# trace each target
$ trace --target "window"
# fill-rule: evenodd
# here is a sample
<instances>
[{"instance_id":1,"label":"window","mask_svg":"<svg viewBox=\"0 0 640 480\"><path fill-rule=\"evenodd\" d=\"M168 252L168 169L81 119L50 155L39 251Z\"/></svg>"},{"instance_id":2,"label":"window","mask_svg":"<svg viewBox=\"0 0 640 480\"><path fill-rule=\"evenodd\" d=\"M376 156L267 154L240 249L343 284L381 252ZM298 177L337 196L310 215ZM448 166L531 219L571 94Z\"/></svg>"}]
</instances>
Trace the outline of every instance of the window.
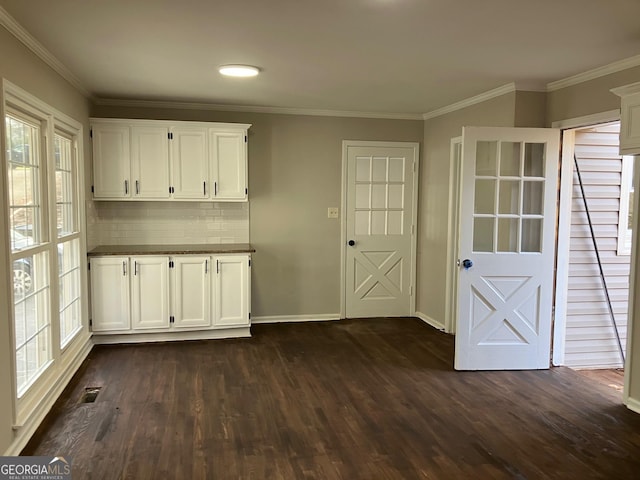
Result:
<instances>
[{"instance_id":1,"label":"window","mask_svg":"<svg viewBox=\"0 0 640 480\"><path fill-rule=\"evenodd\" d=\"M60 346L64 347L81 330L81 298L80 245L76 214L78 207L78 196L75 187L77 183L77 163L75 159L75 150L72 139L57 131L54 136L54 146L56 198L57 264L59 291Z\"/></svg>"},{"instance_id":2,"label":"window","mask_svg":"<svg viewBox=\"0 0 640 480\"><path fill-rule=\"evenodd\" d=\"M49 263L46 233L46 225L42 202L45 193L41 153L41 128L38 120L16 113L9 113L6 118L7 169L8 179L10 239L13 270L14 308L14 324L17 388L19 397L47 366L51 359L51 317L49 308L50 282L48 273Z\"/></svg>"},{"instance_id":3,"label":"window","mask_svg":"<svg viewBox=\"0 0 640 480\"><path fill-rule=\"evenodd\" d=\"M12 310L15 363L15 395L17 399L17 417L24 418L41 399L45 386L54 385L60 370L56 366L62 361L66 362L65 351L82 330L89 332L83 319L86 308L83 299L83 283L86 279L81 267L84 248L79 197L80 187L80 160L78 156L81 125L5 81L4 85L5 115L4 119L5 151L3 167L7 172L6 194L3 185L2 194L6 195L9 232L5 232L9 240L10 258L13 268Z\"/></svg>"},{"instance_id":4,"label":"window","mask_svg":"<svg viewBox=\"0 0 640 480\"><path fill-rule=\"evenodd\" d=\"M621 186L620 206L619 211L617 251L618 255L631 255L632 236L634 193L634 156L623 156L622 161Z\"/></svg>"}]
</instances>

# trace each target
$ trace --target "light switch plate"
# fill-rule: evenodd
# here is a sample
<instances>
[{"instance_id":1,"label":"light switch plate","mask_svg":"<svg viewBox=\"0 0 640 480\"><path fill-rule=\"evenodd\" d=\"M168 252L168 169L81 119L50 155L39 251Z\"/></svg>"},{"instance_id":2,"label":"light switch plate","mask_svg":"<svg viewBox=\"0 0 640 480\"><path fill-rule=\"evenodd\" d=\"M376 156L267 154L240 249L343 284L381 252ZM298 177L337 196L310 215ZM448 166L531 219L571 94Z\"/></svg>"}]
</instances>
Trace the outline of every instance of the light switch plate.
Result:
<instances>
[{"instance_id":1,"label":"light switch plate","mask_svg":"<svg viewBox=\"0 0 640 480\"><path fill-rule=\"evenodd\" d=\"M339 218L339 209L336 207L329 207L328 210L328 215L327 213L328 218Z\"/></svg>"}]
</instances>

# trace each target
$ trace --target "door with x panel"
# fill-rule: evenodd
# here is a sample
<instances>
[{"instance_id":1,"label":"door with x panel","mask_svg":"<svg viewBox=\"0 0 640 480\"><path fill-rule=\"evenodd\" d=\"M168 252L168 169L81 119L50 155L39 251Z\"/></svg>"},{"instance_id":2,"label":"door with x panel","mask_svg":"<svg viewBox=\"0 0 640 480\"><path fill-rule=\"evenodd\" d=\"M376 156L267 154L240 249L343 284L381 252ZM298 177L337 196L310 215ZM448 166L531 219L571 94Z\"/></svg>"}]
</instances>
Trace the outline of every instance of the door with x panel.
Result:
<instances>
[{"instance_id":1,"label":"door with x panel","mask_svg":"<svg viewBox=\"0 0 640 480\"><path fill-rule=\"evenodd\" d=\"M459 370L549 369L550 359L553 275L554 269L557 185L559 152L559 130L548 129L465 127L463 131L462 174L458 307L455 352L455 368Z\"/></svg>"},{"instance_id":2,"label":"door with x panel","mask_svg":"<svg viewBox=\"0 0 640 480\"><path fill-rule=\"evenodd\" d=\"M406 316L411 314L413 293L414 260L412 256L414 174L417 167L418 144L396 143L370 144L364 145L346 145L346 236L345 311L347 318L386 316Z\"/></svg>"}]
</instances>

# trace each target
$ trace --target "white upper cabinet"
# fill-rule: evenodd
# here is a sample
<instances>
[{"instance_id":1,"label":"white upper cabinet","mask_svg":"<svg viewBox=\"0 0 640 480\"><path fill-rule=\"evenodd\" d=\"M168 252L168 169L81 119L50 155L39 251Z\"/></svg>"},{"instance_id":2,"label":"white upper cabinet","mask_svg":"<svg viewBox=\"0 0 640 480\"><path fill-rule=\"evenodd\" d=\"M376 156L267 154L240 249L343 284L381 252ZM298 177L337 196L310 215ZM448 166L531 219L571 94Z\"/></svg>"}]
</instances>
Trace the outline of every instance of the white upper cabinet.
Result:
<instances>
[{"instance_id":1,"label":"white upper cabinet","mask_svg":"<svg viewBox=\"0 0 640 480\"><path fill-rule=\"evenodd\" d=\"M620 155L640 155L640 82L625 86L613 89L612 92L621 97L621 119L620 142Z\"/></svg>"},{"instance_id":2,"label":"white upper cabinet","mask_svg":"<svg viewBox=\"0 0 640 480\"><path fill-rule=\"evenodd\" d=\"M95 199L121 199L130 197L131 193L130 184L130 129L128 125L108 124L101 124L97 123L92 126L93 154L93 173L94 177L93 194Z\"/></svg>"},{"instance_id":3,"label":"white upper cabinet","mask_svg":"<svg viewBox=\"0 0 640 480\"><path fill-rule=\"evenodd\" d=\"M93 184L94 200L157 200L200 201L208 199L214 201L246 201L248 193L247 184L247 132L251 125L243 124L117 119L92 119L93 156L94 172Z\"/></svg>"},{"instance_id":4,"label":"white upper cabinet","mask_svg":"<svg viewBox=\"0 0 640 480\"><path fill-rule=\"evenodd\" d=\"M212 187L210 183L209 176L208 129L201 127L176 127L171 129L171 152L173 197L177 199L204 199L209 198Z\"/></svg>"},{"instance_id":5,"label":"white upper cabinet","mask_svg":"<svg viewBox=\"0 0 640 480\"><path fill-rule=\"evenodd\" d=\"M211 130L210 135L212 180L214 181L214 199L219 200L242 201L247 200L248 188L247 190L246 131L221 131Z\"/></svg>"},{"instance_id":6,"label":"white upper cabinet","mask_svg":"<svg viewBox=\"0 0 640 480\"><path fill-rule=\"evenodd\" d=\"M135 198L154 199L165 199L170 197L168 137L168 128L151 126L133 126L131 130L131 165L132 193Z\"/></svg>"}]
</instances>

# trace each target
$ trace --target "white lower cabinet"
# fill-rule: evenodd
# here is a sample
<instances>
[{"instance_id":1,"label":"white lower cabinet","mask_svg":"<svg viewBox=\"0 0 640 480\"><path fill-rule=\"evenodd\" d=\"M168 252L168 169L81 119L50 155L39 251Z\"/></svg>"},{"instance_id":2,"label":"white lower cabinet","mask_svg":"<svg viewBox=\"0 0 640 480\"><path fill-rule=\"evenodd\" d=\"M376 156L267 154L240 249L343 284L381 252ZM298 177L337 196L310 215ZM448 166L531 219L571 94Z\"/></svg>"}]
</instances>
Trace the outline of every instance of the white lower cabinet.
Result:
<instances>
[{"instance_id":1,"label":"white lower cabinet","mask_svg":"<svg viewBox=\"0 0 640 480\"><path fill-rule=\"evenodd\" d=\"M214 322L216 326L247 326L250 324L249 315L249 281L248 277L249 269L249 260L248 256L238 256L219 257L216 261L218 281L213 293L213 295L216 300L216 313Z\"/></svg>"},{"instance_id":2,"label":"white lower cabinet","mask_svg":"<svg viewBox=\"0 0 640 480\"><path fill-rule=\"evenodd\" d=\"M211 273L211 256L189 256L181 257L175 256L173 260L172 288L173 294L173 315L175 328L206 327L211 326L211 286L216 284L216 278Z\"/></svg>"},{"instance_id":3,"label":"white lower cabinet","mask_svg":"<svg viewBox=\"0 0 640 480\"><path fill-rule=\"evenodd\" d=\"M131 325L130 321L129 280L129 257L108 256L92 258L90 263L91 267L91 294L92 316L92 328L94 332L100 332L130 330Z\"/></svg>"},{"instance_id":4,"label":"white lower cabinet","mask_svg":"<svg viewBox=\"0 0 640 480\"><path fill-rule=\"evenodd\" d=\"M250 324L250 254L231 254L227 255L182 255L164 256L144 255L132 257L116 256L90 257L92 318L93 332L101 334L151 334L206 331L244 328L248 331ZM148 336L144 341L153 341Z\"/></svg>"},{"instance_id":5,"label":"white lower cabinet","mask_svg":"<svg viewBox=\"0 0 640 480\"><path fill-rule=\"evenodd\" d=\"M132 328L138 330L162 328L169 328L170 324L169 301L169 259L165 256L140 256L130 258L132 272L131 281L131 308Z\"/></svg>"}]
</instances>

